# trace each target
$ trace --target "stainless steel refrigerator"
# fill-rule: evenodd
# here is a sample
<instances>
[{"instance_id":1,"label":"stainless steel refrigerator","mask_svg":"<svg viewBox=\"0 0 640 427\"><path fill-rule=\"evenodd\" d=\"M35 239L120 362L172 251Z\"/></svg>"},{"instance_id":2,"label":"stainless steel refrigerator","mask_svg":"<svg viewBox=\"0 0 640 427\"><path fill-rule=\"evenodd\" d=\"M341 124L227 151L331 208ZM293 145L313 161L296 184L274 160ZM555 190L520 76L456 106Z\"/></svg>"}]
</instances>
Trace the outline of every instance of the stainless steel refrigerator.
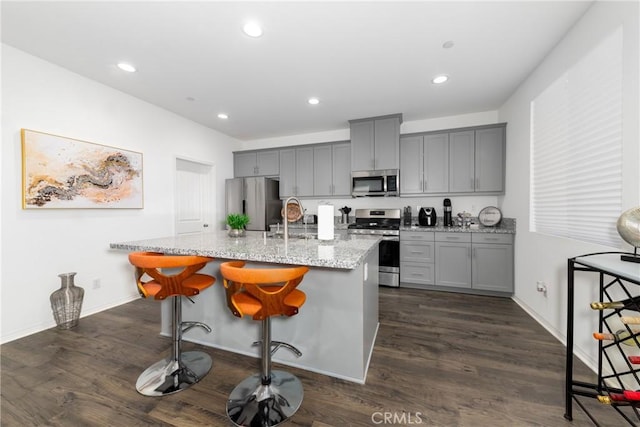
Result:
<instances>
[{"instance_id":1,"label":"stainless steel refrigerator","mask_svg":"<svg viewBox=\"0 0 640 427\"><path fill-rule=\"evenodd\" d=\"M246 228L248 230L252 230L269 231L269 224L274 224L281 221L281 211L282 203L279 198L279 181L263 177L247 177L245 178L235 178L226 180L226 189L225 193L226 201L226 214L235 213L243 213L249 216L250 221Z\"/></svg>"}]
</instances>

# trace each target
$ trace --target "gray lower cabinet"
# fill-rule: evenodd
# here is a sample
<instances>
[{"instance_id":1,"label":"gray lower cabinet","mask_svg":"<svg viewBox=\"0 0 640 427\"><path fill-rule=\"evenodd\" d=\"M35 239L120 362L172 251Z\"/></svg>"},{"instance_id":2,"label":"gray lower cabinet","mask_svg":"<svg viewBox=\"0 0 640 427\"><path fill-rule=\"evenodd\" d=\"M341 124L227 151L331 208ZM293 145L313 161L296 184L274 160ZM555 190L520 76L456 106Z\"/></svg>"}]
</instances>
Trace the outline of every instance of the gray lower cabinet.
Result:
<instances>
[{"instance_id":1,"label":"gray lower cabinet","mask_svg":"<svg viewBox=\"0 0 640 427\"><path fill-rule=\"evenodd\" d=\"M513 268L514 261L513 252L513 235L509 234L490 234L472 233L472 288L480 290L500 292L513 293L514 289L513 283L514 279Z\"/></svg>"},{"instance_id":2,"label":"gray lower cabinet","mask_svg":"<svg viewBox=\"0 0 640 427\"><path fill-rule=\"evenodd\" d=\"M407 287L419 288L425 285L434 285L435 269L434 263L435 255L434 232L420 232L402 231L400 235L400 279L402 286Z\"/></svg>"},{"instance_id":3,"label":"gray lower cabinet","mask_svg":"<svg viewBox=\"0 0 640 427\"><path fill-rule=\"evenodd\" d=\"M279 176L279 150L264 150L262 151L258 151L238 152L234 153L234 177L263 176Z\"/></svg>"},{"instance_id":4,"label":"gray lower cabinet","mask_svg":"<svg viewBox=\"0 0 640 427\"><path fill-rule=\"evenodd\" d=\"M436 286L463 288L471 289L471 233L459 233L435 232L436 258Z\"/></svg>"},{"instance_id":5,"label":"gray lower cabinet","mask_svg":"<svg viewBox=\"0 0 640 427\"><path fill-rule=\"evenodd\" d=\"M400 280L403 287L451 290L459 289L464 292L499 295L511 295L513 291L513 234L454 232L424 232L400 231Z\"/></svg>"}]
</instances>

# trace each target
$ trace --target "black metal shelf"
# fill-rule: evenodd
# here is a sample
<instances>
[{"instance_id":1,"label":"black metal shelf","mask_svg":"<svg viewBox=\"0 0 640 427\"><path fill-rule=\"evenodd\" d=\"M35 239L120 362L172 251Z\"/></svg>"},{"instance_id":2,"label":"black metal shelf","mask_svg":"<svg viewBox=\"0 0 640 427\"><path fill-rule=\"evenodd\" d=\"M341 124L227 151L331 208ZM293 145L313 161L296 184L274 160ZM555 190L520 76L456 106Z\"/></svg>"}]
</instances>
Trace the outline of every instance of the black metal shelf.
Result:
<instances>
[{"instance_id":1,"label":"black metal shelf","mask_svg":"<svg viewBox=\"0 0 640 427\"><path fill-rule=\"evenodd\" d=\"M600 395L622 394L630 380L635 383L634 390L640 389L640 365L632 364L627 357L627 352L624 347L633 348L621 343L630 340L635 347L640 348L640 325L637 329L621 322L624 313L635 312L640 318L640 302L624 308L599 310L598 315L598 332L605 332L614 334L622 328L629 334L622 340L616 340L609 342L598 341L598 353L597 382L591 383L573 380L574 298L575 294L574 281L575 272L591 272L599 274L599 301L608 302L620 300L613 295L626 295L623 299L636 297L639 290L632 285L640 285L640 270L626 262L620 260L620 255L629 253L621 252L604 252L584 255L568 259L567 332L565 399L565 419L573 420L573 403L577 403L596 426L600 425L581 401L580 397L596 399ZM631 404L626 402L612 403L611 406L629 425L638 427L640 423L640 401ZM610 373L603 374L605 366Z\"/></svg>"}]
</instances>

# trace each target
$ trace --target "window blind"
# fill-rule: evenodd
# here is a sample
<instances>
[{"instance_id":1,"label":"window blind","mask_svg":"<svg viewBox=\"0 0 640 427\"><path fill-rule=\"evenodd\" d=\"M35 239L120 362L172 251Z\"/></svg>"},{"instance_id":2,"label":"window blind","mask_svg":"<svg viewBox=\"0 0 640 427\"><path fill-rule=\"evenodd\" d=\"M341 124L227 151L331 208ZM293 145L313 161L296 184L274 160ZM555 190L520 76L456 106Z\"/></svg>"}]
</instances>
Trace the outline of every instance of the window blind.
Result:
<instances>
[{"instance_id":1,"label":"window blind","mask_svg":"<svg viewBox=\"0 0 640 427\"><path fill-rule=\"evenodd\" d=\"M616 221L621 213L622 201L622 30L618 29L599 43L586 55L531 102L531 154L530 231L610 246L619 247L621 241L616 229Z\"/></svg>"}]
</instances>

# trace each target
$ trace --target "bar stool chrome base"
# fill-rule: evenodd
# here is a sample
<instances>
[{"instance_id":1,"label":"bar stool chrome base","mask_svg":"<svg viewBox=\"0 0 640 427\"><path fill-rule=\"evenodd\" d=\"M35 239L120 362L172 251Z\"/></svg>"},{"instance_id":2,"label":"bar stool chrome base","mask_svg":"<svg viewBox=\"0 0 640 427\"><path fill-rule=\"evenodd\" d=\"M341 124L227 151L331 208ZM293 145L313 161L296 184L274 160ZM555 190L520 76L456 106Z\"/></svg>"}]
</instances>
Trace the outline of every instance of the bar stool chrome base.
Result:
<instances>
[{"instance_id":1,"label":"bar stool chrome base","mask_svg":"<svg viewBox=\"0 0 640 427\"><path fill-rule=\"evenodd\" d=\"M212 366L212 359L208 354L198 351L189 351L182 353L179 361L169 357L159 361L147 368L138 378L136 384L136 388L139 393L148 396L162 396L175 393L188 388L202 379L210 370Z\"/></svg>"},{"instance_id":2,"label":"bar stool chrome base","mask_svg":"<svg viewBox=\"0 0 640 427\"><path fill-rule=\"evenodd\" d=\"M259 426L263 427L279 425L295 414L303 401L303 389L300 380L288 372L273 370L271 374L271 383L266 385L262 384L261 375L257 374L250 376L237 385L231 393L227 402L226 409L229 419L237 426Z\"/></svg>"}]
</instances>

